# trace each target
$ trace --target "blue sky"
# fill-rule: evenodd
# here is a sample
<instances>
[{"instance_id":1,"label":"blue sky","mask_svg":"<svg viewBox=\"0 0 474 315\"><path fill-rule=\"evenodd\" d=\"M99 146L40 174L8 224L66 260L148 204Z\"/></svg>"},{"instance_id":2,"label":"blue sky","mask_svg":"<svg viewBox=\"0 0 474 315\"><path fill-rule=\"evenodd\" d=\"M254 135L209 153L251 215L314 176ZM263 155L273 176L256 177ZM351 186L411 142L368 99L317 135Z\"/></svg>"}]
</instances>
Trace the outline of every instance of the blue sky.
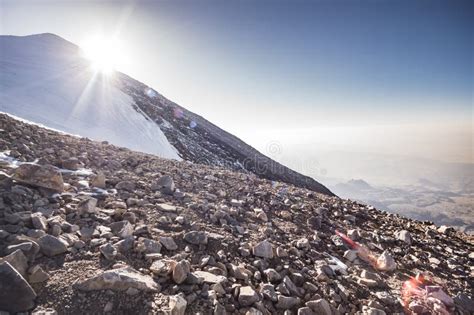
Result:
<instances>
[{"instance_id":1,"label":"blue sky","mask_svg":"<svg viewBox=\"0 0 474 315\"><path fill-rule=\"evenodd\" d=\"M388 150L389 146L384 138L372 142L371 135L390 130L392 150L418 156L423 155L440 159L472 161L473 34L474 8L472 1L355 1L78 1L0 1L0 33L20 35L47 32L55 33L77 44L89 36L99 33L107 35L119 34L129 61L120 70L151 86L169 98L218 124L262 150L266 144L277 139L287 146L297 143L366 147L371 150ZM450 156L435 150L435 145L444 145ZM415 143L410 141L410 134L420 134Z\"/></svg>"}]
</instances>

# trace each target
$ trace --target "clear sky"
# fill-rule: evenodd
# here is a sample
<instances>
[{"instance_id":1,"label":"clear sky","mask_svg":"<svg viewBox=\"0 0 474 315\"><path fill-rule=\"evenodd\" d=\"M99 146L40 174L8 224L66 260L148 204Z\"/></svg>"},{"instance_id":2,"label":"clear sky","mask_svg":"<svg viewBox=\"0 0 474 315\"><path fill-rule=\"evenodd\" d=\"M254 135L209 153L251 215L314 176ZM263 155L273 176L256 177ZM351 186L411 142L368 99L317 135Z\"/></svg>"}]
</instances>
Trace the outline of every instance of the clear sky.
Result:
<instances>
[{"instance_id":1,"label":"clear sky","mask_svg":"<svg viewBox=\"0 0 474 315\"><path fill-rule=\"evenodd\" d=\"M450 161L473 162L473 53L474 1L445 0L371 1L297 1L82 1L0 0L0 34L25 35L48 32L54 33L78 44L92 35L117 36L122 44L122 53L128 58L119 66L120 70L151 86L168 98L201 115L263 151L276 140L287 151L296 144L328 150L334 147L358 150L376 151Z\"/></svg>"}]
</instances>

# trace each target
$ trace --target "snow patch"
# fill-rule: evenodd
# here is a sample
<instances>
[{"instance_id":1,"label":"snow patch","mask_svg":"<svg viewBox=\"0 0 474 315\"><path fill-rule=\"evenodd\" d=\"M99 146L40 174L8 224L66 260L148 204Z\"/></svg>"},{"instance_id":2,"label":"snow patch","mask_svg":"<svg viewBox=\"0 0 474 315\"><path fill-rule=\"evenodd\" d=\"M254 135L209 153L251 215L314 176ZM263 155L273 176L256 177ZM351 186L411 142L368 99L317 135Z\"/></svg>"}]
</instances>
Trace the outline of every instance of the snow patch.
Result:
<instances>
[{"instance_id":1,"label":"snow patch","mask_svg":"<svg viewBox=\"0 0 474 315\"><path fill-rule=\"evenodd\" d=\"M132 98L120 90L113 76L107 76L93 71L89 63L80 56L77 46L59 38L40 35L23 37L9 36L0 36L0 111L5 112L66 133L77 134L97 140L106 140L113 144L171 159L181 160L175 148L170 144L158 125L133 108L134 102Z\"/></svg>"}]
</instances>

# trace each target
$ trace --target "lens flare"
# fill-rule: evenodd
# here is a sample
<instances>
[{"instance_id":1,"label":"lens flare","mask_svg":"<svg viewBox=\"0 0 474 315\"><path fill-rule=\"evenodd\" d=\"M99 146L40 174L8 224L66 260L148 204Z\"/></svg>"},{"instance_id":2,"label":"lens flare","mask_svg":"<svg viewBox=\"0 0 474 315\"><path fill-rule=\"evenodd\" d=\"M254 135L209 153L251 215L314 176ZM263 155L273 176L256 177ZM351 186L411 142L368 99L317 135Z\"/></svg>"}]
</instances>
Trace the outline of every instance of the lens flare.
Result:
<instances>
[{"instance_id":1,"label":"lens flare","mask_svg":"<svg viewBox=\"0 0 474 315\"><path fill-rule=\"evenodd\" d=\"M157 94L153 89L149 88L148 87L145 91L145 93L148 97L153 98L157 96Z\"/></svg>"},{"instance_id":2,"label":"lens flare","mask_svg":"<svg viewBox=\"0 0 474 315\"><path fill-rule=\"evenodd\" d=\"M362 244L356 242L351 239L346 235L337 230L334 232L344 241L348 244L350 248L356 251L359 258L373 266L375 269L379 270L382 268L379 264L377 255L375 254Z\"/></svg>"}]
</instances>

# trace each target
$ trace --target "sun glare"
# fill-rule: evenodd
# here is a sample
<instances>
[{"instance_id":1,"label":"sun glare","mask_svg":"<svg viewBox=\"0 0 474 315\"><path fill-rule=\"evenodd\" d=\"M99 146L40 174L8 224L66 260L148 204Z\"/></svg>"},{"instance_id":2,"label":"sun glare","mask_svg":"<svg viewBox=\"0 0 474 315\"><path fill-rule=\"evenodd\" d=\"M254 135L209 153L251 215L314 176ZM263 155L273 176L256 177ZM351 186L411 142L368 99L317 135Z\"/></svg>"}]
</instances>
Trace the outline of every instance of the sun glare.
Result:
<instances>
[{"instance_id":1,"label":"sun glare","mask_svg":"<svg viewBox=\"0 0 474 315\"><path fill-rule=\"evenodd\" d=\"M124 60L123 50L118 40L111 38L106 38L99 36L95 36L89 38L82 43L81 46L82 51L85 58L91 61L91 65L94 70L108 75L112 74Z\"/></svg>"}]
</instances>

